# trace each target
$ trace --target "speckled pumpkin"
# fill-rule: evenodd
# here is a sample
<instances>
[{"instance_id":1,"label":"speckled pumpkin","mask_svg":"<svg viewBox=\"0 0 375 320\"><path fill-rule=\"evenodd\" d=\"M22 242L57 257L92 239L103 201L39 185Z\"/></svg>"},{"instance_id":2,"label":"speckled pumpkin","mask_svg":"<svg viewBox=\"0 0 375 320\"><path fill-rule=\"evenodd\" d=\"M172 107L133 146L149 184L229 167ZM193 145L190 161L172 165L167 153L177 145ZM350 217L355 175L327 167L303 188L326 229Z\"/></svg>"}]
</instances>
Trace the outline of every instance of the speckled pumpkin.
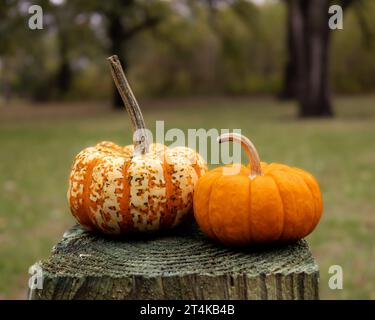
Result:
<instances>
[{"instance_id":1,"label":"speckled pumpkin","mask_svg":"<svg viewBox=\"0 0 375 320\"><path fill-rule=\"evenodd\" d=\"M208 236L227 245L242 246L258 243L283 242L295 241L306 236L314 230L322 214L322 196L317 182L313 176L307 172L297 168L275 163L268 164L260 161L257 151L251 141L242 135L232 134L226 134L219 137L219 142L231 141L240 142L249 156L250 162L247 167L242 166L237 174L231 175L223 174L223 166L210 171L199 179L194 195L194 212L196 220L203 232Z\"/></svg>"},{"instance_id":2,"label":"speckled pumpkin","mask_svg":"<svg viewBox=\"0 0 375 320\"><path fill-rule=\"evenodd\" d=\"M130 115L135 133L133 137L133 145L122 147L110 142L102 142L92 147L86 148L76 156L71 172L68 191L68 199L71 211L76 220L87 229L98 230L107 234L121 234L152 231L174 227L184 220L191 213L194 188L199 177L204 174L207 168L203 158L193 150L185 147L168 148L161 144L148 144L143 118L137 103L123 73L121 65L116 56L109 57L113 77Z\"/></svg>"}]
</instances>

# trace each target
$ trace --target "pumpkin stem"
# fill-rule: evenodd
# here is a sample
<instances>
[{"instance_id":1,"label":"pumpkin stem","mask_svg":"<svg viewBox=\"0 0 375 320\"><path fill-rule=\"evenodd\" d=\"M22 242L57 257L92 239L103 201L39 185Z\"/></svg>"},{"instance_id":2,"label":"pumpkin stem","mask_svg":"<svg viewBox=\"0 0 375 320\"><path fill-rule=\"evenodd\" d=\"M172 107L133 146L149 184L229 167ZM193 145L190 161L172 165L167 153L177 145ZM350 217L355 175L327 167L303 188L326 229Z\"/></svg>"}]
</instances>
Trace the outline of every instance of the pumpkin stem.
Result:
<instances>
[{"instance_id":1,"label":"pumpkin stem","mask_svg":"<svg viewBox=\"0 0 375 320\"><path fill-rule=\"evenodd\" d=\"M260 160L258 153L255 147L251 141L246 137L240 134L234 133L226 133L221 135L216 139L220 143L231 141L241 143L242 146L245 150L247 154L249 159L250 169L251 170L250 175L250 179L254 179L257 176L263 175L261 167Z\"/></svg>"},{"instance_id":2,"label":"pumpkin stem","mask_svg":"<svg viewBox=\"0 0 375 320\"><path fill-rule=\"evenodd\" d=\"M126 109L131 119L133 133L134 155L144 154L148 152L149 146L149 142L147 137L145 123L139 106L135 97L127 80L120 62L117 55L113 55L108 58L110 65L111 73L118 91L124 103Z\"/></svg>"}]
</instances>

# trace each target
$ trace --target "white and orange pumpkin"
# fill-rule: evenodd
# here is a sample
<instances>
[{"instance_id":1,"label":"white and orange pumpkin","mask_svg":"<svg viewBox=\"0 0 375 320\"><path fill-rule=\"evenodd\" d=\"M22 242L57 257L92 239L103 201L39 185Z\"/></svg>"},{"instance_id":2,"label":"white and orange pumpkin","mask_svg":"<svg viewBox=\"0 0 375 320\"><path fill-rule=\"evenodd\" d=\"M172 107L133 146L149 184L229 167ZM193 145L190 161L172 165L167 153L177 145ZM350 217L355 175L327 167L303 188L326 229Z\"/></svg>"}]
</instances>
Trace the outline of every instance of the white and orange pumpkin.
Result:
<instances>
[{"instance_id":1,"label":"white and orange pumpkin","mask_svg":"<svg viewBox=\"0 0 375 320\"><path fill-rule=\"evenodd\" d=\"M92 147L85 148L76 156L71 172L68 191L68 199L71 211L76 220L87 229L98 230L107 234L121 234L154 231L170 228L176 226L192 214L192 205L194 189L198 179L207 169L207 165L201 156L192 149L184 147L169 148L161 144L149 144L141 111L126 79L117 56L113 56L109 58L113 77L132 121L134 133L133 138L133 145L123 147L110 142L101 142Z\"/></svg>"}]
</instances>

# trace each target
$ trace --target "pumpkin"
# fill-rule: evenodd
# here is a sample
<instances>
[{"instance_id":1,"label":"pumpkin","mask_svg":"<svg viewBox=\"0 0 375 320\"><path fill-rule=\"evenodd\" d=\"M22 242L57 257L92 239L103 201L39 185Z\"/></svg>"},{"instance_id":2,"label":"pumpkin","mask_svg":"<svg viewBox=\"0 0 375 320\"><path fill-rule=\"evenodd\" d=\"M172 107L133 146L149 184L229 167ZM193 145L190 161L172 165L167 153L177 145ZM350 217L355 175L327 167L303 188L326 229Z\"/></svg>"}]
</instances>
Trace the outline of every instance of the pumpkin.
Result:
<instances>
[{"instance_id":1,"label":"pumpkin","mask_svg":"<svg viewBox=\"0 0 375 320\"><path fill-rule=\"evenodd\" d=\"M201 156L193 150L185 147L168 148L161 144L149 144L148 138L142 114L116 55L109 58L113 78L132 121L134 133L133 138L133 145L123 147L111 142L104 141L83 150L76 156L72 167L67 194L71 212L78 222L87 229L100 231L107 234L122 234L155 231L176 226L192 214L192 206L194 187L200 176L204 174L207 168L205 162Z\"/></svg>"},{"instance_id":2,"label":"pumpkin","mask_svg":"<svg viewBox=\"0 0 375 320\"><path fill-rule=\"evenodd\" d=\"M219 143L230 141L241 143L250 160L248 166L241 165L238 173L230 175L225 172L226 167L220 167L207 172L204 176L199 179L194 196L194 212L195 218L202 231L211 238L227 245L240 246L262 243L295 241L304 237L314 230L322 214L322 198L318 183L312 175L300 169L282 164L260 162L259 156L256 149L250 140L241 135L232 133L219 136Z\"/></svg>"}]
</instances>

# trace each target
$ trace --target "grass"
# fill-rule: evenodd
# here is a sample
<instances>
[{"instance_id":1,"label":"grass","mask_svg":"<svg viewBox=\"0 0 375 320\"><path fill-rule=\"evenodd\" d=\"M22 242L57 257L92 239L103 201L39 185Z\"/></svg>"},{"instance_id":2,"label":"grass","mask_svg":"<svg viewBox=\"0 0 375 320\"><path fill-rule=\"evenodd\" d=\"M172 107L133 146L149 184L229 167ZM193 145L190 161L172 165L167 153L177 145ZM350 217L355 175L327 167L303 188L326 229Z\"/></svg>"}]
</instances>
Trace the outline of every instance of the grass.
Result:
<instances>
[{"instance_id":1,"label":"grass","mask_svg":"<svg viewBox=\"0 0 375 320\"><path fill-rule=\"evenodd\" d=\"M304 168L314 174L320 183L324 196L325 212L319 226L307 239L320 266L321 277L320 286L321 298L332 299L375 299L375 214L373 183L375 179L375 97L339 97L335 102L337 117L332 120L297 120L295 116L296 110L293 104L281 104L271 99L224 98L190 99L183 101L145 101L144 115L152 130L155 120L165 120L167 128L176 127L185 130L189 128L241 128L243 133L254 141L263 160L285 163ZM23 107L22 117L3 117L0 111L0 298L24 298L26 294L28 267L41 258L47 257L52 247L61 237L64 230L74 223L67 206L66 196L67 180L72 159L81 149L101 140L111 140L120 144L128 144L131 140L129 121L126 113L113 113L97 106L91 108L97 112L63 114L56 106L58 117L49 109L47 118L42 116L47 107ZM330 290L328 286L328 270L331 265L340 265L344 272L344 290ZM11 114L9 106L4 114Z\"/></svg>"}]
</instances>

